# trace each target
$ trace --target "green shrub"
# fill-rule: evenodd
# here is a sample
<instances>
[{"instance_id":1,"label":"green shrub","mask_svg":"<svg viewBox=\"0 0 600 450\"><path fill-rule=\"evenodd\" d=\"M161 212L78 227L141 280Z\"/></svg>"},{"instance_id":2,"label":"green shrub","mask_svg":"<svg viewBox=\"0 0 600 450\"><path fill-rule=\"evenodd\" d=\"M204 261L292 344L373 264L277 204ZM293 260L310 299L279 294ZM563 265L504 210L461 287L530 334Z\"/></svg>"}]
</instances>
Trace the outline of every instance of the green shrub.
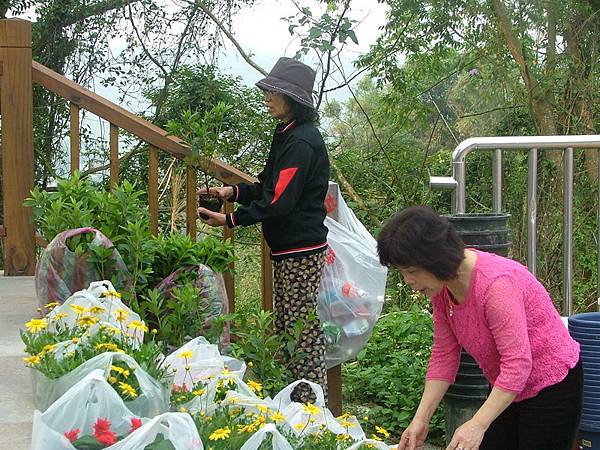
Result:
<instances>
[{"instance_id":1,"label":"green shrub","mask_svg":"<svg viewBox=\"0 0 600 450\"><path fill-rule=\"evenodd\" d=\"M376 326L367 347L360 352L356 361L343 366L344 398L369 407L368 415L370 423L378 424L398 436L408 426L418 406L424 386L426 371L432 343L433 326L430 313L413 306L409 311L395 310L381 316ZM443 415L440 407L430 423L430 439L439 439L443 436L444 430Z\"/></svg>"}]
</instances>

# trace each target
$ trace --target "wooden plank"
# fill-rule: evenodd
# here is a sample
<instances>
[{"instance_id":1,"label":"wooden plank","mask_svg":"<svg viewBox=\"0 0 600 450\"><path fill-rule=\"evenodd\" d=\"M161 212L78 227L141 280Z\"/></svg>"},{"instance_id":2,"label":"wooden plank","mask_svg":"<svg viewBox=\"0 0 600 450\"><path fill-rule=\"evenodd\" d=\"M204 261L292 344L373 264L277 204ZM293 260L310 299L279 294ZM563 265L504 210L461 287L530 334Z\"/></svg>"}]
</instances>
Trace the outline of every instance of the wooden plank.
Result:
<instances>
[{"instance_id":1,"label":"wooden plank","mask_svg":"<svg viewBox=\"0 0 600 450\"><path fill-rule=\"evenodd\" d=\"M338 416L342 414L342 383L341 364L332 368L327 371L327 379L328 401L328 408L330 409L334 416Z\"/></svg>"},{"instance_id":2,"label":"wooden plank","mask_svg":"<svg viewBox=\"0 0 600 450\"><path fill-rule=\"evenodd\" d=\"M149 173L148 196L150 215L151 232L153 236L158 236L158 160L158 149L151 145L149 149Z\"/></svg>"},{"instance_id":3,"label":"wooden plank","mask_svg":"<svg viewBox=\"0 0 600 450\"><path fill-rule=\"evenodd\" d=\"M112 187L119 183L119 128L111 122L110 127L110 152L109 156L110 166L110 186Z\"/></svg>"},{"instance_id":4,"label":"wooden plank","mask_svg":"<svg viewBox=\"0 0 600 450\"><path fill-rule=\"evenodd\" d=\"M229 305L229 312L231 313L235 311L235 284L234 275L235 265L232 261L229 266L230 272L226 273L224 277L226 291L227 293ZM224 240L230 240L233 245L234 241L234 229L224 225L223 230ZM227 214L234 212L234 207L233 203L229 202L225 202L224 208L224 212Z\"/></svg>"},{"instance_id":5,"label":"wooden plank","mask_svg":"<svg viewBox=\"0 0 600 450\"><path fill-rule=\"evenodd\" d=\"M187 168L187 178L186 187L187 191L186 196L186 224L188 233L194 242L196 241L197 227L196 221L197 219L197 208L196 179L195 168L188 165Z\"/></svg>"},{"instance_id":6,"label":"wooden plank","mask_svg":"<svg viewBox=\"0 0 600 450\"><path fill-rule=\"evenodd\" d=\"M31 43L31 26L29 22L17 19L0 20L0 58L3 62L3 75L1 79L2 95L0 99L2 114L2 151L4 224L6 235L4 242L4 274L9 276L22 275L33 275L35 268L35 231L31 219L32 215L31 208L24 208L22 204L25 198L29 197L34 185L33 120L32 98Z\"/></svg>"},{"instance_id":7,"label":"wooden plank","mask_svg":"<svg viewBox=\"0 0 600 450\"><path fill-rule=\"evenodd\" d=\"M131 133L135 135L144 141L172 154L179 157L184 157L190 155L190 150L177 137L170 135L164 130L87 89L80 86L71 80L32 60L32 69L33 81L43 86L47 89ZM216 159L211 165L211 171L216 178L227 184L235 184L241 182L254 182L256 178L249 176L236 168Z\"/></svg>"},{"instance_id":8,"label":"wooden plank","mask_svg":"<svg viewBox=\"0 0 600 450\"><path fill-rule=\"evenodd\" d=\"M261 264L262 280L261 287L263 310L272 311L273 309L273 270L270 255L270 249L265 240L261 231Z\"/></svg>"},{"instance_id":9,"label":"wooden plank","mask_svg":"<svg viewBox=\"0 0 600 450\"><path fill-rule=\"evenodd\" d=\"M70 115L70 158L71 174L80 170L80 115L80 110L79 106L73 103L69 103Z\"/></svg>"}]
</instances>

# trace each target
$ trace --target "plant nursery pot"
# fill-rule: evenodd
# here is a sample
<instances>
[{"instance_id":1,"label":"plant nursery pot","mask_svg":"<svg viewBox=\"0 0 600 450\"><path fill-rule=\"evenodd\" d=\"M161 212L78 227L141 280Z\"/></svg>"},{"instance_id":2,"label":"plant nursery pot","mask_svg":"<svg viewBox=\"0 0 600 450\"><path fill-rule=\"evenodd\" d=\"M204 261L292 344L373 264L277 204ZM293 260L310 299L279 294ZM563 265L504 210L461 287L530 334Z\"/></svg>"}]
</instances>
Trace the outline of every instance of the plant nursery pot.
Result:
<instances>
[{"instance_id":1,"label":"plant nursery pot","mask_svg":"<svg viewBox=\"0 0 600 450\"><path fill-rule=\"evenodd\" d=\"M220 211L223 204L223 200L217 197L213 197L205 194L200 194L198 202L199 206L207 209L211 211L218 212ZM205 220L209 218L206 214L200 214L200 217Z\"/></svg>"}]
</instances>

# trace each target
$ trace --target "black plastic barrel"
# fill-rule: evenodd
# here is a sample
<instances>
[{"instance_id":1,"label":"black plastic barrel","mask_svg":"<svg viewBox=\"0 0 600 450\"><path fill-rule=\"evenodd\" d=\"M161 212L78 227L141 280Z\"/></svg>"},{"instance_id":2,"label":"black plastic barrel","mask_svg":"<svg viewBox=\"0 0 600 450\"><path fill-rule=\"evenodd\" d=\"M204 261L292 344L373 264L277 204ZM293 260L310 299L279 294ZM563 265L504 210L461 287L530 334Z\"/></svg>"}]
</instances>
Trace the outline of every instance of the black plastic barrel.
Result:
<instances>
[{"instance_id":1,"label":"black plastic barrel","mask_svg":"<svg viewBox=\"0 0 600 450\"><path fill-rule=\"evenodd\" d=\"M569 317L568 322L569 332L574 339L579 342L581 350L581 359L583 366L584 377L583 404L579 436L581 449L600 450L600 313L592 312L573 315Z\"/></svg>"},{"instance_id":2,"label":"black plastic barrel","mask_svg":"<svg viewBox=\"0 0 600 450\"><path fill-rule=\"evenodd\" d=\"M485 401L489 393L489 384L487 380L484 376L477 362L466 352L462 349L461 354L461 360L455 382L454 384L450 386L444 398L444 405L446 440L448 444L451 439L455 430L464 423L472 418L475 413Z\"/></svg>"},{"instance_id":3,"label":"black plastic barrel","mask_svg":"<svg viewBox=\"0 0 600 450\"><path fill-rule=\"evenodd\" d=\"M479 366L471 356L463 350L461 354L461 361L455 382L448 390L444 398L446 430L446 439L448 444L456 429L471 418L486 400L489 393L489 384ZM502 256L508 256L510 245L508 223L510 214L466 213L445 216L453 224L466 246L488 252L495 253Z\"/></svg>"},{"instance_id":4,"label":"black plastic barrel","mask_svg":"<svg viewBox=\"0 0 600 450\"><path fill-rule=\"evenodd\" d=\"M445 216L452 223L465 244L469 247L498 254L502 256L508 256L508 251L511 245L509 238L509 234L508 221L511 214L473 213L463 213Z\"/></svg>"}]
</instances>

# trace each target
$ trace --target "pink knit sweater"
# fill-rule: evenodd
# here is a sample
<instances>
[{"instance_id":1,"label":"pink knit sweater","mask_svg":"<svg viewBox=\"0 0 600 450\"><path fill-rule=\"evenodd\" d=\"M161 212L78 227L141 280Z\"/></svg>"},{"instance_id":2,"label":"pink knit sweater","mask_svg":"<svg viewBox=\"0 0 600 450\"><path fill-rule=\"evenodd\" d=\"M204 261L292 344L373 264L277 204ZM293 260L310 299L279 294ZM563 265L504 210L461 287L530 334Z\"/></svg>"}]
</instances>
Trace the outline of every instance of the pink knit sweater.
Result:
<instances>
[{"instance_id":1,"label":"pink knit sweater","mask_svg":"<svg viewBox=\"0 0 600 450\"><path fill-rule=\"evenodd\" d=\"M461 345L478 362L485 376L492 385L517 394L515 402L534 397L542 389L562 381L579 360L579 344L571 338L546 290L524 266L515 261L485 252L477 251L477 258L464 304L458 305L452 304L450 295L446 287L433 300L434 343L426 378L454 383L460 360Z\"/></svg>"}]
</instances>

